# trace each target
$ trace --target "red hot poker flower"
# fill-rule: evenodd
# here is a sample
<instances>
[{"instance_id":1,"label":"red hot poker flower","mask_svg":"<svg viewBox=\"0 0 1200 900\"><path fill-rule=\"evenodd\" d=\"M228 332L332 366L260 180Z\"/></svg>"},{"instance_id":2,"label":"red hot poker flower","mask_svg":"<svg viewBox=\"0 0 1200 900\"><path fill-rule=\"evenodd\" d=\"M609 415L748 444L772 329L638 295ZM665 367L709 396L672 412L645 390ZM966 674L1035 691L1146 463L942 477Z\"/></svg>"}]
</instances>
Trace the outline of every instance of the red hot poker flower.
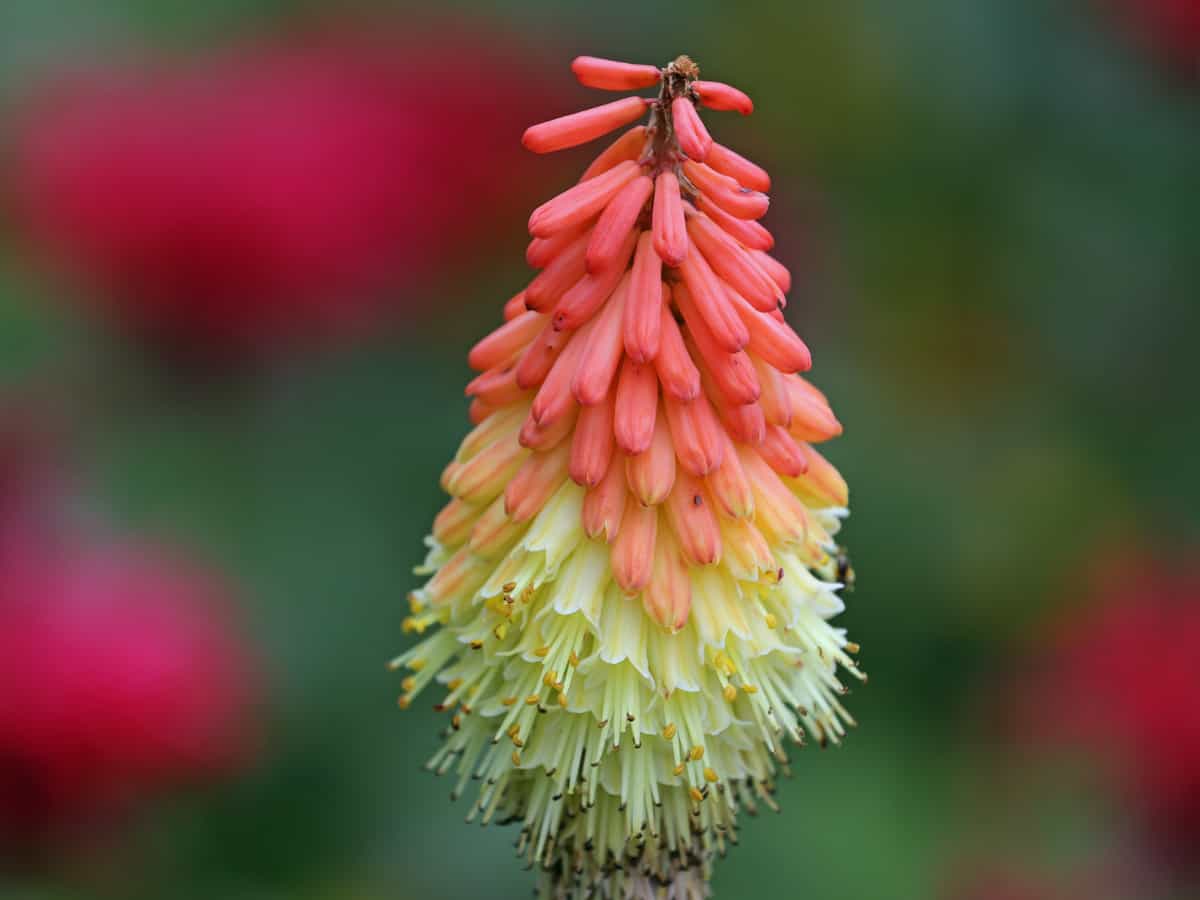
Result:
<instances>
[{"instance_id":1,"label":"red hot poker flower","mask_svg":"<svg viewBox=\"0 0 1200 900\"><path fill-rule=\"evenodd\" d=\"M838 741L851 718L840 702L839 668L862 677L852 657L858 648L827 622L843 608L838 592L849 575L834 539L848 500L846 483L812 445L842 432L824 395L800 375L812 365L809 351L781 314L791 274L766 253L774 241L761 223L771 179L759 166L711 140L696 106L750 112L749 97L726 85L697 81L698 68L685 56L661 69L583 57L572 67L583 84L611 91L659 85L658 98L631 97L531 127L524 144L538 153L576 145L649 118L618 136L572 187L532 212L527 260L541 272L505 306L505 324L474 346L468 360L481 374L467 386L474 428L442 476L453 499L435 520L425 587L413 593L406 631L431 634L394 662L406 669L402 708L436 680L449 692L438 708L453 711L448 740L429 766L459 775L456 797L476 775L484 784L472 817L521 821L520 853L544 867L541 897L704 897L710 862L733 827L737 809L773 804L773 774L784 759L781 739Z\"/></svg>"}]
</instances>

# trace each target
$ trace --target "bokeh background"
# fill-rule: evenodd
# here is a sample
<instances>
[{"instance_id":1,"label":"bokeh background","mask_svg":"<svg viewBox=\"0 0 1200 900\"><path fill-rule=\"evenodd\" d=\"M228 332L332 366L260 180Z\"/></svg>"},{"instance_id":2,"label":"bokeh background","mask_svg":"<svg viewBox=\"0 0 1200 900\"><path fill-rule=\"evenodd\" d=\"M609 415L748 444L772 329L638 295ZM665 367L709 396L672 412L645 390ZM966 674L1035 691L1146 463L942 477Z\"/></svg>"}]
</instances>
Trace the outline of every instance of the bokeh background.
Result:
<instances>
[{"instance_id":1,"label":"bokeh background","mask_svg":"<svg viewBox=\"0 0 1200 900\"><path fill-rule=\"evenodd\" d=\"M1200 421L1196 353L1200 314L1200 8L1193 0L959 0L650 4L629 2L388 5L237 0L190 3L6 0L1 10L0 427L12 473L0 472L15 537L0 602L52 605L91 592L177 600L182 569L202 571L207 604L189 611L225 628L223 650L193 647L149 614L123 610L98 627L63 615L27 634L6 619L0 663L1 897L347 900L526 896L530 886L504 830L467 828L445 785L419 768L437 744L433 712L395 710L398 682L383 666L407 640L399 629L423 538L441 499L436 479L466 428L465 352L530 276L522 258L527 210L571 182L590 150L528 160L518 146L524 126L604 99L574 85L566 65L578 52L661 64L683 51L757 99L755 116L708 115L713 133L771 170L777 253L798 277L788 314L815 352L814 374L847 428L829 453L851 482L853 515L844 533L859 581L842 622L861 645L871 681L850 699L861 725L843 748L799 753L778 816L751 822L715 879L717 897L927 898L1196 897L1200 820ZM176 719L226 704L237 739L197 739L166 768L114 764ZM148 662L137 672L194 705L104 691L157 652L182 666L169 682ZM117 544L136 572L95 579L86 566ZM68 694L74 704L52 730L27 726L18 699L42 714ZM27 548L50 511L55 554Z\"/></svg>"}]
</instances>

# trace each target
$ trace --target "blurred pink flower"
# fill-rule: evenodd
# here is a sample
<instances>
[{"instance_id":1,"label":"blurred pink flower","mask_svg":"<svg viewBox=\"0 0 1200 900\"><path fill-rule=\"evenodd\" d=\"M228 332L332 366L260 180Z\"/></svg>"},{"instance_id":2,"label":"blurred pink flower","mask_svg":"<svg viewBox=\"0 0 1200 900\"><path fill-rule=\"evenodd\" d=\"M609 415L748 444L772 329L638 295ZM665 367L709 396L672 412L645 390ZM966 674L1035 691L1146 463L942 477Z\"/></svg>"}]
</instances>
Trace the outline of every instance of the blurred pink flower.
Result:
<instances>
[{"instance_id":1,"label":"blurred pink flower","mask_svg":"<svg viewBox=\"0 0 1200 900\"><path fill-rule=\"evenodd\" d=\"M322 336L371 321L382 290L403 283L410 300L418 299L412 284L453 261L518 194L524 160L518 138L542 89L529 66L507 58L520 53L505 36L446 24L403 34L334 34L304 43L254 47L173 67L87 72L33 98L19 151L19 185L30 233L121 326L210 351L240 353L289 340Z\"/></svg>"},{"instance_id":2,"label":"blurred pink flower","mask_svg":"<svg viewBox=\"0 0 1200 900\"><path fill-rule=\"evenodd\" d=\"M248 761L256 741L250 714L257 687L247 649L220 607L225 591L211 575L175 557L150 548L98 543L0 556L0 844L36 843L124 810L141 795L177 782L227 773Z\"/></svg>"},{"instance_id":3,"label":"blurred pink flower","mask_svg":"<svg viewBox=\"0 0 1200 900\"><path fill-rule=\"evenodd\" d=\"M1199 72L1200 58L1200 0L1107 0L1114 5L1139 35L1172 59Z\"/></svg>"},{"instance_id":4,"label":"blurred pink flower","mask_svg":"<svg viewBox=\"0 0 1200 900\"><path fill-rule=\"evenodd\" d=\"M1006 865L979 866L958 873L941 892L942 900L1067 900L1069 895L1043 877L1019 870L1019 865L1005 864Z\"/></svg>"},{"instance_id":5,"label":"blurred pink flower","mask_svg":"<svg viewBox=\"0 0 1200 900\"><path fill-rule=\"evenodd\" d=\"M1052 713L1040 723L1054 736L1082 744L1094 754L1110 761L1131 804L1139 812L1150 844L1172 862L1195 864L1195 848L1200 846L1200 567L1195 560L1161 560L1145 554L1105 565L1097 578L1090 605L1064 621L1039 685L1037 704Z\"/></svg>"}]
</instances>

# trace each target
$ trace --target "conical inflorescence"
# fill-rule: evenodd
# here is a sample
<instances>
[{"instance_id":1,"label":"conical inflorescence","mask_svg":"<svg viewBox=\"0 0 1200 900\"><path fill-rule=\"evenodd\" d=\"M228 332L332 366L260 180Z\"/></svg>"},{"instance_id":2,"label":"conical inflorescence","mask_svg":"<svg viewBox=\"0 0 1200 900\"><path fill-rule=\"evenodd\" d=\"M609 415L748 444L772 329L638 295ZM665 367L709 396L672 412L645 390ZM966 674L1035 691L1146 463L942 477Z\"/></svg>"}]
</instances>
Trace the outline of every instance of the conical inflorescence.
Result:
<instances>
[{"instance_id":1,"label":"conical inflorescence","mask_svg":"<svg viewBox=\"0 0 1200 900\"><path fill-rule=\"evenodd\" d=\"M799 374L810 369L810 353L782 316L791 275L769 255L774 239L757 220L768 210L766 171L710 138L696 107L750 113L751 99L729 85L699 80L696 64L684 56L663 68L580 57L572 68L583 85L608 90L660 89L657 98L629 97L529 128L523 144L539 154L574 146L632 124L587 169L577 184L532 212L527 260L540 273L504 307L505 323L471 349L471 430L441 478L452 499L437 517L405 630L424 637L393 664L406 670L401 707L434 684L449 726L429 768L455 778L454 797L472 790L470 820L519 823L518 852L539 869L542 898L697 898L707 896L711 860L737 839L736 812L774 805L775 779L787 766L786 743L837 741L852 721L840 702L839 668L861 678L844 632L828 623L841 609L847 562L833 539L847 508L847 485L813 445L842 432L823 394Z\"/></svg>"}]
</instances>

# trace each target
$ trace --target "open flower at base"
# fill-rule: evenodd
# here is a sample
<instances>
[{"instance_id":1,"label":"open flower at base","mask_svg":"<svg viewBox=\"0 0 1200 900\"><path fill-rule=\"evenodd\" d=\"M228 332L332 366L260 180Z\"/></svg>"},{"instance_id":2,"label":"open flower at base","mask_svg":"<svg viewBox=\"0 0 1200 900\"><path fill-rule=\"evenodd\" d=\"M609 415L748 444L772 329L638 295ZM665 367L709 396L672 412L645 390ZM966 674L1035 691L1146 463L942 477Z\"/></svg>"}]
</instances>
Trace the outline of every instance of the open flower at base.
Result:
<instances>
[{"instance_id":1,"label":"open flower at base","mask_svg":"<svg viewBox=\"0 0 1200 900\"><path fill-rule=\"evenodd\" d=\"M791 275L764 252L773 242L757 220L767 209L768 174L709 137L696 106L750 112L749 97L726 85L697 81L698 68L684 56L662 69L584 57L572 67L584 85L617 91L659 85L659 99L630 97L533 127L525 134L525 146L542 153L583 143L649 115L604 151L577 185L533 212L528 260L542 272L505 307L506 323L476 345L468 359L480 374L467 388L474 426L441 479L452 500L438 516L405 629L424 638L393 663L406 670L401 707L429 688L449 720L444 743L428 767L455 780L454 796L471 791L470 821L520 823L518 851L542 870L542 897L704 897L712 858L737 841L736 812L774 806L775 778L787 768L787 744L838 741L849 723L839 668L861 677L851 655L858 650L829 620L840 612L848 566L834 539L847 508L847 484L812 445L842 432L823 394L798 374L811 366L807 349L781 315Z\"/></svg>"}]
</instances>

